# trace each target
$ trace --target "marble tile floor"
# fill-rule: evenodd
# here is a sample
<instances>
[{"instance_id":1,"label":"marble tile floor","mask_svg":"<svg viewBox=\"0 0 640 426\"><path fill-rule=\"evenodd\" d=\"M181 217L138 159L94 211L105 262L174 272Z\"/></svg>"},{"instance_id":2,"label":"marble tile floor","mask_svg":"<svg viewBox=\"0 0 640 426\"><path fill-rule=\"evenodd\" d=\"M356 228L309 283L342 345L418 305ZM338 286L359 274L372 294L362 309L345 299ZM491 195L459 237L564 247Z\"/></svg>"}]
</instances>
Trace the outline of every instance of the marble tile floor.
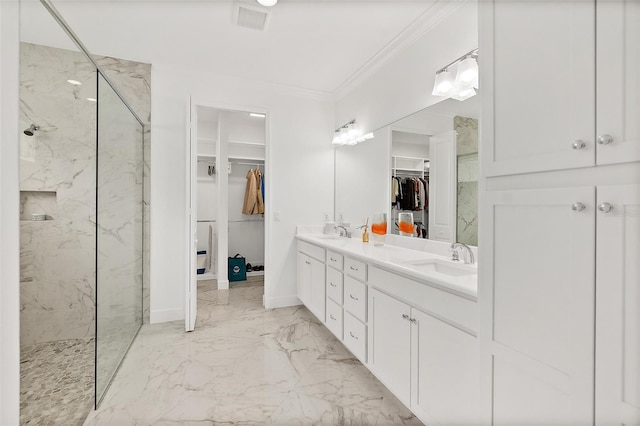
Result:
<instances>
[{"instance_id":1,"label":"marble tile floor","mask_svg":"<svg viewBox=\"0 0 640 426\"><path fill-rule=\"evenodd\" d=\"M84 425L126 426L131 425L262 425L420 425L419 420L405 407L303 306L265 310L262 306L263 285L259 276L245 282L231 283L231 290L217 290L215 281L199 283L197 330L185 334L183 321L143 326L98 410L90 413Z\"/></svg>"},{"instance_id":2,"label":"marble tile floor","mask_svg":"<svg viewBox=\"0 0 640 426\"><path fill-rule=\"evenodd\" d=\"M82 339L80 340L66 340L33 344L21 348L21 359L20 374L21 378L20 399L20 425L63 425L67 426L82 425L88 413L92 410L94 401L94 339Z\"/></svg>"}]
</instances>

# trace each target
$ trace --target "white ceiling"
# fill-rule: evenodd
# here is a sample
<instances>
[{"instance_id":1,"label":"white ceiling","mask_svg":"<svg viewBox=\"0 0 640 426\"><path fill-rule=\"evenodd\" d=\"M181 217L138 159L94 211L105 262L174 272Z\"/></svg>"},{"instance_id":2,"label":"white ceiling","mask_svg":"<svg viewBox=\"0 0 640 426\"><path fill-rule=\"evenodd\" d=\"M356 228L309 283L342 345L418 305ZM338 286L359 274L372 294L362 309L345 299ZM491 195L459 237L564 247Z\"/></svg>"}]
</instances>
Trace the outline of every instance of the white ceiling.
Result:
<instances>
[{"instance_id":1,"label":"white ceiling","mask_svg":"<svg viewBox=\"0 0 640 426\"><path fill-rule=\"evenodd\" d=\"M207 70L217 74L229 75L334 94L366 64L398 40L399 36L415 29L415 21L425 16L438 0L383 0L375 1L353 0L282 0L274 7L268 28L265 32L236 26L232 23L233 0L53 0L54 4L71 27L92 53L151 63L161 63ZM23 41L57 47L74 48L56 26L37 0L22 0L21 32ZM255 0L242 0L253 5Z\"/></svg>"}]
</instances>

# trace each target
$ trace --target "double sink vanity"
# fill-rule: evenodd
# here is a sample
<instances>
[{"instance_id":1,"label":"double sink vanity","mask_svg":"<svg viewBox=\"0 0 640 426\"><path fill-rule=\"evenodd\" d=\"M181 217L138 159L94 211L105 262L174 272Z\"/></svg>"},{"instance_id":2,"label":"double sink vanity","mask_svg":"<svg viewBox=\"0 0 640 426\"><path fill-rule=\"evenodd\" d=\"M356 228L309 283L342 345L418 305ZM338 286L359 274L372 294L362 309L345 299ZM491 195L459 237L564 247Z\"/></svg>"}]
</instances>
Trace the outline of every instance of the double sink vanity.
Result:
<instances>
[{"instance_id":1,"label":"double sink vanity","mask_svg":"<svg viewBox=\"0 0 640 426\"><path fill-rule=\"evenodd\" d=\"M297 237L297 292L301 301L381 382L425 424L458 423L470 424L477 423L478 414L477 271L476 265L452 261L448 251L450 244L423 240L421 247L408 239L388 234L385 246L375 246L360 239L321 234L321 228L299 227Z\"/></svg>"}]
</instances>

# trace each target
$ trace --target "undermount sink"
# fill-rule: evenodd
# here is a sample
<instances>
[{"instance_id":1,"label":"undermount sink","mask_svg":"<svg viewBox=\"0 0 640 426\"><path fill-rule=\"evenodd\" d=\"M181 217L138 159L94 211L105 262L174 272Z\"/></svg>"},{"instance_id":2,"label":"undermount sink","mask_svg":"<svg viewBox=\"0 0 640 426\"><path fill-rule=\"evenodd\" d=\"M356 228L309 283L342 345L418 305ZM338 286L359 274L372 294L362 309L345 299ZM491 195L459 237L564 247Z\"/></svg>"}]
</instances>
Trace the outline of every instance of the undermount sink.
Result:
<instances>
[{"instance_id":1,"label":"undermount sink","mask_svg":"<svg viewBox=\"0 0 640 426\"><path fill-rule=\"evenodd\" d=\"M428 273L437 273L454 277L464 276L477 274L477 269L473 266L462 264L458 264L451 262L447 262L439 260L430 259L411 263L412 267L418 271Z\"/></svg>"},{"instance_id":2,"label":"undermount sink","mask_svg":"<svg viewBox=\"0 0 640 426\"><path fill-rule=\"evenodd\" d=\"M343 237L339 234L320 234L322 235L317 235L317 238L322 239L339 239Z\"/></svg>"}]
</instances>

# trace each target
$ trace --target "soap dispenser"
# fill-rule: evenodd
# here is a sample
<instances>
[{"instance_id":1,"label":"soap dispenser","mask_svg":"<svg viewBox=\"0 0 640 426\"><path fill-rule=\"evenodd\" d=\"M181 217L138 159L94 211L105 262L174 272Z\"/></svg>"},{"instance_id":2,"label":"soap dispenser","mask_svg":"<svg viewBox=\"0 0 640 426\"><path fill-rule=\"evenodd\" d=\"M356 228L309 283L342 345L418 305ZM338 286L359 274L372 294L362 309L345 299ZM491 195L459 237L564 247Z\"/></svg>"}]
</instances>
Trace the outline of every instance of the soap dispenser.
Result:
<instances>
[{"instance_id":1,"label":"soap dispenser","mask_svg":"<svg viewBox=\"0 0 640 426\"><path fill-rule=\"evenodd\" d=\"M363 227L362 240L364 243L368 243L369 241L369 237L367 229L368 229L368 219L367 217L365 225Z\"/></svg>"}]
</instances>

